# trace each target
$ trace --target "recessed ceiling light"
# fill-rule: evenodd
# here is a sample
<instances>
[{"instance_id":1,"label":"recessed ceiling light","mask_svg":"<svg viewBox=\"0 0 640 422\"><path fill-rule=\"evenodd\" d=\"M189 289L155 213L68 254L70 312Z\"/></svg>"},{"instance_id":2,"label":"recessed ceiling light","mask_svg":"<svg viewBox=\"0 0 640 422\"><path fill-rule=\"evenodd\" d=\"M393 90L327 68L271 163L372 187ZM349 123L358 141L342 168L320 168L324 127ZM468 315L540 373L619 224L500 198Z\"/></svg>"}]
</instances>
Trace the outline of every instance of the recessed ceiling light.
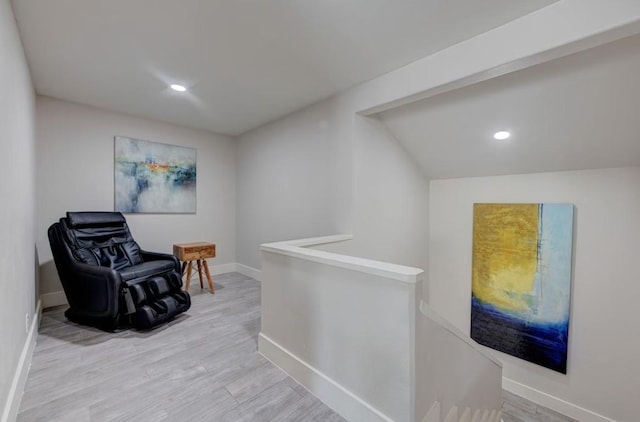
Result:
<instances>
[{"instance_id":1,"label":"recessed ceiling light","mask_svg":"<svg viewBox=\"0 0 640 422\"><path fill-rule=\"evenodd\" d=\"M172 89L179 92L184 92L188 89L185 86L177 84L171 84L170 87Z\"/></svg>"},{"instance_id":2,"label":"recessed ceiling light","mask_svg":"<svg viewBox=\"0 0 640 422\"><path fill-rule=\"evenodd\" d=\"M498 131L493 135L494 139L499 140L504 140L508 139L511 135L510 132L506 131Z\"/></svg>"}]
</instances>

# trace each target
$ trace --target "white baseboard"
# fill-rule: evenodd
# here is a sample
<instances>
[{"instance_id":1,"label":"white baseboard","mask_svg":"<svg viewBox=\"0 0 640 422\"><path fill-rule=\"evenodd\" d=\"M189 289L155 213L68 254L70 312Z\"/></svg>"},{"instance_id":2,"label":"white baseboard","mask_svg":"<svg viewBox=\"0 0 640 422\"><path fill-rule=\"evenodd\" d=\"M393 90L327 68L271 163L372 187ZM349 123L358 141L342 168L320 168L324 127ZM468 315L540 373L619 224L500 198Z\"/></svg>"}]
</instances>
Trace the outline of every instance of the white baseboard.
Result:
<instances>
[{"instance_id":1,"label":"white baseboard","mask_svg":"<svg viewBox=\"0 0 640 422\"><path fill-rule=\"evenodd\" d=\"M354 422L393 422L393 421L329 377L300 359L262 333L259 333L258 352L271 361L331 408L348 420Z\"/></svg>"},{"instance_id":2,"label":"white baseboard","mask_svg":"<svg viewBox=\"0 0 640 422\"><path fill-rule=\"evenodd\" d=\"M1 422L12 422L16 420L27 379L37 338L37 334L42 310L42 303L39 299L31 324L27 337L25 341L9 391L5 407L2 413Z\"/></svg>"},{"instance_id":3,"label":"white baseboard","mask_svg":"<svg viewBox=\"0 0 640 422\"><path fill-rule=\"evenodd\" d=\"M237 263L236 266L236 271L239 273L252 278L258 281L262 281L262 271L242 264Z\"/></svg>"},{"instance_id":4,"label":"white baseboard","mask_svg":"<svg viewBox=\"0 0 640 422\"><path fill-rule=\"evenodd\" d=\"M535 403L580 421L583 422L615 422L615 421L602 415L568 402L561 399L507 378L503 377L503 389L522 397Z\"/></svg>"},{"instance_id":5,"label":"white baseboard","mask_svg":"<svg viewBox=\"0 0 640 422\"><path fill-rule=\"evenodd\" d=\"M40 300L42 304L42 309L45 309L62 305L67 305L68 303L64 291L55 291L57 292L44 293L40 295Z\"/></svg>"},{"instance_id":6,"label":"white baseboard","mask_svg":"<svg viewBox=\"0 0 640 422\"><path fill-rule=\"evenodd\" d=\"M209 266L210 272L212 276L224 274L229 273L236 272L236 263L226 263L228 264L213 265Z\"/></svg>"}]
</instances>

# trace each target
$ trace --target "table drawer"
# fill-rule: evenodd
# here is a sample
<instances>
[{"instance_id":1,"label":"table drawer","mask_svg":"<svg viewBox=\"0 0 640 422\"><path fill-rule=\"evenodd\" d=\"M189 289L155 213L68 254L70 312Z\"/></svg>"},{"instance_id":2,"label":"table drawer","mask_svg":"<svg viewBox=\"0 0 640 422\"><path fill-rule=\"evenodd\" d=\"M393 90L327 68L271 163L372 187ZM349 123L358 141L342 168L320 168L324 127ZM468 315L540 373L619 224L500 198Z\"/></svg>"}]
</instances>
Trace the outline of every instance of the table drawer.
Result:
<instances>
[{"instance_id":1,"label":"table drawer","mask_svg":"<svg viewBox=\"0 0 640 422\"><path fill-rule=\"evenodd\" d=\"M187 261L210 258L214 258L216 253L215 248L215 244L200 242L199 243L181 244L174 244L173 248L173 252L175 256L182 261Z\"/></svg>"}]
</instances>

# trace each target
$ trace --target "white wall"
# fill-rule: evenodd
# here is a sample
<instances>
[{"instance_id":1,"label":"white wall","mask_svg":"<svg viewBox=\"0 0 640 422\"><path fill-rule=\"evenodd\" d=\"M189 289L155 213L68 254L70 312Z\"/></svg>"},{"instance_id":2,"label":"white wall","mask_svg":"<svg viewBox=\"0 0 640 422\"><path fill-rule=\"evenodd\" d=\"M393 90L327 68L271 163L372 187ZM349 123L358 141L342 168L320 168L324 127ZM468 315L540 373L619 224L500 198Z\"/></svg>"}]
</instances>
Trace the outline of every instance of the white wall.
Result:
<instances>
[{"instance_id":1,"label":"white wall","mask_svg":"<svg viewBox=\"0 0 640 422\"><path fill-rule=\"evenodd\" d=\"M1 0L0 5L0 108L0 144L2 148L0 155L0 195L2 202L0 213L0 318L2 325L0 332L0 418L9 397L10 387L18 366L20 356L27 339L25 328L25 314L32 321L34 317L37 291L34 260L35 183L34 91L9 0Z\"/></svg>"},{"instance_id":2,"label":"white wall","mask_svg":"<svg viewBox=\"0 0 640 422\"><path fill-rule=\"evenodd\" d=\"M351 421L413 421L415 317L422 286L422 269L387 265L376 262L332 256L312 249L271 244L262 247L263 276L262 305L262 327L260 335L259 350L333 408Z\"/></svg>"},{"instance_id":3,"label":"white wall","mask_svg":"<svg viewBox=\"0 0 640 422\"><path fill-rule=\"evenodd\" d=\"M341 231L336 203L339 192L345 187L350 188L352 182L348 176L336 183L336 178L345 167L336 165L341 158L338 153L342 147L337 145L332 114L335 104L331 100L321 102L283 119L240 136L237 140L237 258L239 263L256 269L260 268L260 243L334 234Z\"/></svg>"},{"instance_id":4,"label":"white wall","mask_svg":"<svg viewBox=\"0 0 640 422\"><path fill-rule=\"evenodd\" d=\"M637 400L640 395L640 330L636 329L639 290L637 261L640 247L640 167L493 177L438 180L430 183L430 303L437 311L465 332L469 332L470 310L472 231L472 207L474 202L562 202L575 204L574 259L567 376L563 375L495 351L504 364L504 376L527 387L517 392L527 394L536 401L546 398L530 389L537 390L620 422L638 421L639 409ZM585 422L603 420L587 413L581 413L578 419ZM548 404L562 406L557 399ZM577 411L569 406L564 411Z\"/></svg>"},{"instance_id":5,"label":"white wall","mask_svg":"<svg viewBox=\"0 0 640 422\"><path fill-rule=\"evenodd\" d=\"M257 267L258 244L269 241L320 235L335 231L355 234L354 242L325 248L350 254L376 257L385 260L397 260L401 249L395 239L389 239L387 221L395 221L384 199L402 197L394 190L375 196L380 175L375 172L376 155L384 166L397 169L396 157L378 153L393 150L392 144L379 148L385 137L377 129L372 137L366 135L366 125L358 113L375 113L402 104L576 52L640 31L640 3L626 0L612 0L605 9L598 0L564 0L334 96L330 99L240 137L238 159L241 164L247 156L260 165L239 170L238 193L238 262ZM596 356L590 351L583 351L579 333L572 337L569 361L570 376L558 376L506 359L505 376L523 381L525 392L541 391L535 398L547 398L557 404L565 400L598 412L630 419L630 402L624 399L635 395L622 394L612 397L608 392L631 392L638 395L629 382L639 371L628 358L632 352L637 352L637 336L630 330L615 339L616 348ZM437 278L430 294L441 296L432 300L443 314L468 332L468 316L470 280L464 272L469 271L470 243L465 245L466 228L439 225L441 219L458 217L465 225L459 210L445 206L453 200L444 193L424 190L429 195L430 209L419 212L419 205L409 212L401 227L410 227L421 212L429 224L429 248L430 276ZM273 177L269 166L284 172L299 165L294 154L287 154L285 159L272 158L265 152L270 148L286 148L283 143L308 142L320 136L331 152L315 162L307 163L311 171L333 175L330 182L317 179L312 184L296 183L287 193L301 201L293 207L275 208L285 195L257 196L261 189L274 191L281 181L281 177ZM627 365L635 370L619 376L625 389L597 387L599 374L610 381L622 370L616 365L611 375L604 375L606 358L624 355ZM292 210L306 211L307 206L314 208L315 189L325 199L327 186L336 193L322 211L326 216L315 225L305 225L304 215L295 215ZM628 310L615 308L604 320L618 326L633 321ZM621 288L626 286L633 268L612 268L620 279L613 281ZM596 341L586 332L588 345L601 340L600 346L594 349L602 352L610 334L602 332ZM616 192L615 188L601 186L603 204ZM600 313L582 318L601 330ZM538 188L542 200L552 200L545 193L554 191L546 185ZM579 237L577 248L592 248L604 243L596 240L587 247ZM460 273L457 277L443 276L437 267ZM531 192L517 191L523 200L532 201ZM241 232L245 230L269 234L252 237ZM580 199L597 203L600 199L594 194ZM584 303L577 290L574 294L574 304ZM388 254L383 248L389 248L394 256L386 259L379 254ZM367 238L365 244L355 248L357 238ZM328 130L319 135L319 124L327 124ZM594 366L584 367L578 364L585 358ZM563 192L572 197L578 193L567 187ZM620 241L612 234L610 239L617 249ZM499 197L502 192L499 188L487 190ZM454 253L445 254L448 244L453 244ZM591 289L592 303L599 294ZM637 287L631 286L631 296L637 292ZM577 410L575 406L567 404L567 410ZM580 222L582 212L579 206L577 217ZM431 189L445 181L431 183ZM588 187L583 185L585 195L589 195ZM627 236L624 244L634 243ZM598 266L590 274L599 274ZM420 185L415 182L408 192ZM414 259L405 255L399 260ZM631 195L628 183L625 193ZM608 294L619 294L617 288ZM261 214L261 207L270 211ZM374 176L367 182L367 174ZM442 197L445 202L435 203Z\"/></svg>"},{"instance_id":6,"label":"white wall","mask_svg":"<svg viewBox=\"0 0 640 422\"><path fill-rule=\"evenodd\" d=\"M474 414L477 409L500 410L502 403L502 367L498 360L487 353L476 343L466 336L422 302L416 316L416 421L422 421L436 400L439 404L442 415L447 415L454 406L458 408L458 416L462 419L461 415L465 408L471 409Z\"/></svg>"},{"instance_id":7,"label":"white wall","mask_svg":"<svg viewBox=\"0 0 640 422\"><path fill-rule=\"evenodd\" d=\"M114 136L118 135L193 148L197 148L197 214L126 214L134 238L146 250L171 253L173 243L192 241L208 241L216 243L217 257L209 262L213 266L235 262L235 144L231 137L176 126L38 96L36 108L37 146L37 192L39 204L37 219L37 243L41 266L42 293L60 291L61 287L53 264L46 229L68 211L114 210Z\"/></svg>"},{"instance_id":8,"label":"white wall","mask_svg":"<svg viewBox=\"0 0 640 422\"><path fill-rule=\"evenodd\" d=\"M377 119L352 115L348 95L328 99L242 136L238 140L238 205L238 262L259 269L259 245L268 242L343 233L355 234L355 239L348 246L347 254L425 268L427 258L427 207L428 185L419 169Z\"/></svg>"},{"instance_id":9,"label":"white wall","mask_svg":"<svg viewBox=\"0 0 640 422\"><path fill-rule=\"evenodd\" d=\"M237 254L239 263L255 268L259 267L258 244L270 241L322 235L339 232L374 237L370 230L375 225L364 223L358 229L355 223L362 217L371 221L384 221L387 209L364 208L357 203L359 194L363 204L375 205L375 201L364 200L367 182L363 175L370 171L359 164L370 165L376 161L367 150L367 134L363 134L357 113L374 113L421 98L556 58L638 32L640 28L640 3L623 0L614 0L605 11L597 0L563 0L473 38L345 91L315 105L240 136L238 140L238 213L237 225L238 241ZM378 235L377 244L368 242L362 254L371 256L384 250L398 250L394 242ZM544 35L531 28L545 27ZM405 262L416 258L403 256ZM385 198L386 192L380 191L380 198ZM410 222L413 216L408 216L405 221ZM393 190L390 197L398 197ZM426 256L426 245L421 255Z\"/></svg>"},{"instance_id":10,"label":"white wall","mask_svg":"<svg viewBox=\"0 0 640 422\"><path fill-rule=\"evenodd\" d=\"M353 254L367 258L426 269L428 258L428 182L418 166L378 119L357 116L355 121L354 154L354 227Z\"/></svg>"}]
</instances>

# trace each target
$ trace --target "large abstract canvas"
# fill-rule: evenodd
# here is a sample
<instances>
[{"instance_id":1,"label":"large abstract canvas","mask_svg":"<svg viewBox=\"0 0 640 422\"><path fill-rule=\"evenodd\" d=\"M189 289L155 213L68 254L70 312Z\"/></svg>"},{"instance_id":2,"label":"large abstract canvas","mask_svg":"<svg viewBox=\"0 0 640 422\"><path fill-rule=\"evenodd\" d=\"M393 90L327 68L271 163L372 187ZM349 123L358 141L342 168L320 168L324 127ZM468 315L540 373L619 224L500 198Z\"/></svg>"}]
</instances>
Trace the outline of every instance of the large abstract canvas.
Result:
<instances>
[{"instance_id":1,"label":"large abstract canvas","mask_svg":"<svg viewBox=\"0 0 640 422\"><path fill-rule=\"evenodd\" d=\"M115 210L127 213L196 213L196 149L121 137L115 137Z\"/></svg>"},{"instance_id":2,"label":"large abstract canvas","mask_svg":"<svg viewBox=\"0 0 640 422\"><path fill-rule=\"evenodd\" d=\"M570 302L573 225L573 204L474 204L472 290L471 337L479 343L562 373L566 373Z\"/></svg>"}]
</instances>

